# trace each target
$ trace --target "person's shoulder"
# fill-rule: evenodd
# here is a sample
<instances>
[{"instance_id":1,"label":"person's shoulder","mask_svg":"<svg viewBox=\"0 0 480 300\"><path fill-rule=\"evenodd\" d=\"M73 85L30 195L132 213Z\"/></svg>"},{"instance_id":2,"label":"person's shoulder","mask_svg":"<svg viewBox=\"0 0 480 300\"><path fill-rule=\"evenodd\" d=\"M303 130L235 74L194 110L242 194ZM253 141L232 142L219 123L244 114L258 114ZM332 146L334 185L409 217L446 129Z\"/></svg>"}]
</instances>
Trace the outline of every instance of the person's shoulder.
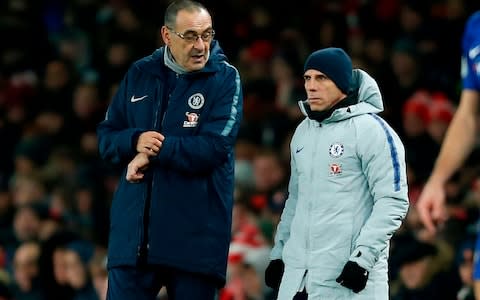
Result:
<instances>
[{"instance_id":1,"label":"person's shoulder","mask_svg":"<svg viewBox=\"0 0 480 300\"><path fill-rule=\"evenodd\" d=\"M468 22L470 22L476 20L480 20L480 10L478 10L474 12L468 17Z\"/></svg>"},{"instance_id":2,"label":"person's shoulder","mask_svg":"<svg viewBox=\"0 0 480 300\"><path fill-rule=\"evenodd\" d=\"M362 132L366 132L369 134L377 134L383 132L385 132L391 135L392 134L396 135L396 132L390 124L383 117L378 114L374 113L365 113L367 114L362 114L354 117L353 120L357 125L357 127L361 129Z\"/></svg>"},{"instance_id":3,"label":"person's shoulder","mask_svg":"<svg viewBox=\"0 0 480 300\"><path fill-rule=\"evenodd\" d=\"M305 117L297 124L297 125L294 132L296 133L305 131L306 130L309 128L316 126L318 126L318 122L310 119L311 118Z\"/></svg>"},{"instance_id":4,"label":"person's shoulder","mask_svg":"<svg viewBox=\"0 0 480 300\"><path fill-rule=\"evenodd\" d=\"M158 48L153 51L153 53L139 58L132 63L128 71L130 75L139 74L148 74L156 76L163 76L164 70L163 56L164 52L164 48Z\"/></svg>"},{"instance_id":5,"label":"person's shoulder","mask_svg":"<svg viewBox=\"0 0 480 300\"><path fill-rule=\"evenodd\" d=\"M478 54L480 42L480 11L477 11L469 17L466 23L464 32L462 38L462 54L465 58L469 58L468 62L478 59ZM467 74L466 70L462 70L462 74L463 73ZM473 73L469 73L469 76L473 76Z\"/></svg>"},{"instance_id":6,"label":"person's shoulder","mask_svg":"<svg viewBox=\"0 0 480 300\"><path fill-rule=\"evenodd\" d=\"M302 120L301 120L295 128L292 137L291 142L295 142L300 138L304 137L306 132L310 126L315 126L317 122L310 119L307 117L306 117Z\"/></svg>"},{"instance_id":7,"label":"person's shoulder","mask_svg":"<svg viewBox=\"0 0 480 300\"><path fill-rule=\"evenodd\" d=\"M154 50L151 54L141 57L134 61L133 64L135 66L140 67L154 63L163 62L163 56L164 48L162 47L163 48L158 48Z\"/></svg>"},{"instance_id":8,"label":"person's shoulder","mask_svg":"<svg viewBox=\"0 0 480 300\"><path fill-rule=\"evenodd\" d=\"M469 16L466 23L466 28L472 30L480 31L480 9Z\"/></svg>"},{"instance_id":9,"label":"person's shoulder","mask_svg":"<svg viewBox=\"0 0 480 300\"><path fill-rule=\"evenodd\" d=\"M372 113L361 115L354 117L355 129L355 133L357 143L362 145L366 145L371 144L373 148L384 149L379 145L383 145L387 144L398 149L402 149L404 146L399 134L388 122L379 115Z\"/></svg>"}]
</instances>

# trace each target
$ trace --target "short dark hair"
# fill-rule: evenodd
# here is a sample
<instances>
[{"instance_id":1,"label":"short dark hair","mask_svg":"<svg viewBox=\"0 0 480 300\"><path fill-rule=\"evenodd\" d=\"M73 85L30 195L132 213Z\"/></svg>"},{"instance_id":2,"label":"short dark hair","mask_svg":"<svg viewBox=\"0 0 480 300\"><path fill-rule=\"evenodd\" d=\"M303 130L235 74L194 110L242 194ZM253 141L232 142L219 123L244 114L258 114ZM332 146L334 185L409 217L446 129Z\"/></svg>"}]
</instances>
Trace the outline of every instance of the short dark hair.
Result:
<instances>
[{"instance_id":1,"label":"short dark hair","mask_svg":"<svg viewBox=\"0 0 480 300\"><path fill-rule=\"evenodd\" d=\"M196 1L188 0L177 0L170 3L165 12L164 19L164 23L166 26L174 28L176 24L176 19L177 15L180 10L186 10L190 12L197 11L205 10L205 11L209 12L207 8L202 4Z\"/></svg>"}]
</instances>

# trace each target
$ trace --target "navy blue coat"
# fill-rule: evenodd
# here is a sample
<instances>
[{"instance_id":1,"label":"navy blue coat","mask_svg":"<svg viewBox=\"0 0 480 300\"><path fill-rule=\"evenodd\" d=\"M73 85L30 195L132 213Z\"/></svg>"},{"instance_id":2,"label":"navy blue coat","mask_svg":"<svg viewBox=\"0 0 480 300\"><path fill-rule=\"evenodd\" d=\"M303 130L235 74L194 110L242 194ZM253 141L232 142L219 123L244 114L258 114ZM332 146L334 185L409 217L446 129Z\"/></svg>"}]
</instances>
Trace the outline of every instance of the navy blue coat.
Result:
<instances>
[{"instance_id":1,"label":"navy blue coat","mask_svg":"<svg viewBox=\"0 0 480 300\"><path fill-rule=\"evenodd\" d=\"M137 61L130 67L108 109L105 120L98 125L99 149L100 155L107 161L122 165L124 169L112 202L108 254L108 266L134 266L143 250L148 264L161 264L213 276L222 284L225 280L226 268L231 231L234 179L234 147L242 115L243 95L238 71L228 62L217 42L213 40L209 60L202 70L186 74L176 74L164 64L164 47L158 49L151 55ZM150 165L141 183L128 183L125 178L127 165L136 154L136 140L140 132L155 130L166 136L159 154L150 160Z\"/></svg>"}]
</instances>

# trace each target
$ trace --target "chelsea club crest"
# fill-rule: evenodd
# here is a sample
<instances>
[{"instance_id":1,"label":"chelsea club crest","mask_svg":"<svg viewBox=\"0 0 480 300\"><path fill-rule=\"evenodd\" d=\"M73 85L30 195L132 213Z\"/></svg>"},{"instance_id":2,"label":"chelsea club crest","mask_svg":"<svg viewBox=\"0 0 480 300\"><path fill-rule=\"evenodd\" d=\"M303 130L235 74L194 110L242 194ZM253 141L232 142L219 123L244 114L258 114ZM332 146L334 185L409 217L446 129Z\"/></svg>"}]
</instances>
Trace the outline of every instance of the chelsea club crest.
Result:
<instances>
[{"instance_id":1,"label":"chelsea club crest","mask_svg":"<svg viewBox=\"0 0 480 300\"><path fill-rule=\"evenodd\" d=\"M188 105L193 109L199 109L202 107L203 107L205 101L204 96L200 93L196 93L192 95L191 95L188 100Z\"/></svg>"},{"instance_id":2,"label":"chelsea club crest","mask_svg":"<svg viewBox=\"0 0 480 300\"><path fill-rule=\"evenodd\" d=\"M342 144L338 143L335 143L331 145L329 149L329 153L331 157L336 158L341 157L339 156L343 155L344 150L344 146Z\"/></svg>"}]
</instances>

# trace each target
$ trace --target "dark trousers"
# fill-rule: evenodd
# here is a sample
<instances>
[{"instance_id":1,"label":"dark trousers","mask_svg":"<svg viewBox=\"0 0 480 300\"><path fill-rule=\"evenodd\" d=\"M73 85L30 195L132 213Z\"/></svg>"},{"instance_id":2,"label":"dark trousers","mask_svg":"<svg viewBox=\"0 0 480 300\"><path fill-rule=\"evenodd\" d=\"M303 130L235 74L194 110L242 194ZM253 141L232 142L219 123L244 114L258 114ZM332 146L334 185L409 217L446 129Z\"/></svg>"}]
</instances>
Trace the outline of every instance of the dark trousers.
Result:
<instances>
[{"instance_id":1,"label":"dark trousers","mask_svg":"<svg viewBox=\"0 0 480 300\"><path fill-rule=\"evenodd\" d=\"M154 300L163 286L165 286L168 294L168 300L213 300L216 298L217 290L216 282L211 278L205 275L186 272L168 267L160 266L138 266L136 267L117 267L109 269L108 280L107 300Z\"/></svg>"}]
</instances>

